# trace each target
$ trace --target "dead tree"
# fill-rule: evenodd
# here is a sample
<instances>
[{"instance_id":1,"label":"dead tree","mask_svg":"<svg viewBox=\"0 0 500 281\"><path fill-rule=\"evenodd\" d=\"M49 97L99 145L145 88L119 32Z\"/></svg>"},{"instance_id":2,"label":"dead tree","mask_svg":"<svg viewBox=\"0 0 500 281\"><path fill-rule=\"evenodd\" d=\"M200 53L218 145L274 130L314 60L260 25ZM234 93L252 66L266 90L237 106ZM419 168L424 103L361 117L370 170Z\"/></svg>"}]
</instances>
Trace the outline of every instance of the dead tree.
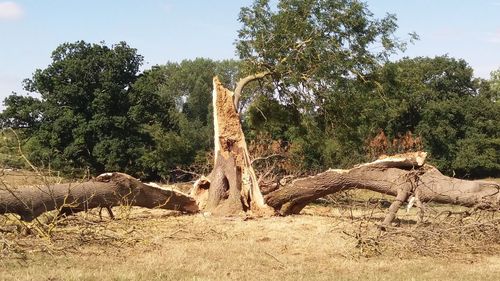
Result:
<instances>
[{"instance_id":1,"label":"dead tree","mask_svg":"<svg viewBox=\"0 0 500 281\"><path fill-rule=\"evenodd\" d=\"M197 180L190 195L145 184L127 175L118 173L106 174L93 181L77 184L68 184L45 186L34 188L0 189L0 214L8 213L17 213L25 220L30 220L46 211L57 209L66 208L75 212L97 207L108 207L124 204L153 208L174 209L191 213L202 211L225 216L251 212L255 215L278 213L282 215L298 214L306 205L314 200L343 190L361 188L397 197L390 207L383 224L388 225L394 218L401 205L412 196L418 203L430 201L486 209L500 210L500 184L491 182L469 181L447 177L440 173L435 167L425 164L426 153L422 152L404 154L383 158L373 162L359 165L349 170L331 169L313 176L297 179L286 185L263 196L260 189L254 172L237 110L237 99L246 83L268 74L264 73L242 79L236 88L235 93L224 88L216 77L213 89L215 159L214 168L210 174Z\"/></svg>"},{"instance_id":2,"label":"dead tree","mask_svg":"<svg viewBox=\"0 0 500 281\"><path fill-rule=\"evenodd\" d=\"M210 176L200 178L195 184L191 195L197 199L200 209L217 214L228 215L251 210L269 210L269 206L281 215L297 214L309 203L318 198L347 189L362 188L394 196L396 197L384 221L386 225L393 220L402 203L412 195L418 203L432 201L436 202L483 208L499 208L500 200L499 185L495 183L459 180L442 175L436 168L424 164L427 154L423 152L411 153L382 158L371 163L359 165L349 170L329 170L314 176L298 179L286 186L267 194L263 200L250 160L235 101L240 96L244 85L252 80L261 78L269 73L264 73L242 79L236 88L236 94L224 88L216 77L214 81L213 102L214 110L215 164Z\"/></svg>"}]
</instances>

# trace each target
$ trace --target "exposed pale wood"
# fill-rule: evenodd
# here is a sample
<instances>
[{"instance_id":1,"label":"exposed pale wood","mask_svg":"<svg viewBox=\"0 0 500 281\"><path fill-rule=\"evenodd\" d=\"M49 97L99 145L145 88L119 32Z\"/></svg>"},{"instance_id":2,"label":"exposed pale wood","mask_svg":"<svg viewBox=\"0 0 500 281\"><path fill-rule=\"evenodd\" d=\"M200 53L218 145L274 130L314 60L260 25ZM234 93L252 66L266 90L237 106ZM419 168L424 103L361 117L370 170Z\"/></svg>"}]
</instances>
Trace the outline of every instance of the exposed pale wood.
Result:
<instances>
[{"instance_id":1,"label":"exposed pale wood","mask_svg":"<svg viewBox=\"0 0 500 281\"><path fill-rule=\"evenodd\" d=\"M265 205L263 197L260 191L255 173L252 167L244 134L242 130L240 118L233 102L234 93L223 87L216 76L213 82L214 146L214 154L215 156L214 167L207 179L203 181L204 185L196 184L192 193L204 211L210 212L214 214L229 215L250 211L257 212L265 212L271 210ZM242 81L238 84L242 86L250 81L258 78L259 74Z\"/></svg>"},{"instance_id":2,"label":"exposed pale wood","mask_svg":"<svg viewBox=\"0 0 500 281\"><path fill-rule=\"evenodd\" d=\"M373 162L361 164L355 167L368 166L373 167L388 168L392 167L404 169L409 169L422 167L424 164L428 153L419 151L420 152L413 152L393 155L387 156L388 155L383 155Z\"/></svg>"}]
</instances>

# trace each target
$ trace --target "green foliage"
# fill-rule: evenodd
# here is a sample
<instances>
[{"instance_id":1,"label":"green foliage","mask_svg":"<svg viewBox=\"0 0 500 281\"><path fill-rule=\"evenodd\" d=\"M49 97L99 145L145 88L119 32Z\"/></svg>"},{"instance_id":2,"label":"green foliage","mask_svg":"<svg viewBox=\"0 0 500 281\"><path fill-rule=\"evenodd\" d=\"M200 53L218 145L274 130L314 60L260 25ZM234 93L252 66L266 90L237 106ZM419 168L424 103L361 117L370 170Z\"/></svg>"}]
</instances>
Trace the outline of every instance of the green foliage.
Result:
<instances>
[{"instance_id":1,"label":"green foliage","mask_svg":"<svg viewBox=\"0 0 500 281\"><path fill-rule=\"evenodd\" d=\"M65 171L89 171L95 174L105 171L122 171L144 178L170 178L173 169L204 165L208 162L213 144L212 103L212 79L216 74L228 88L233 88L243 73L267 72L270 78L247 86L241 98L241 111L244 128L250 141L257 141L264 136L281 145L279 151L286 151L294 172L318 171L330 167L348 167L370 159L370 141L382 130L390 141L411 132L421 137L433 163L446 173L472 177L500 175L500 107L497 102L500 92L500 70L492 72L490 80L475 79L471 68L465 61L444 56L432 58L422 57L387 63L388 56L404 48L405 44L393 36L397 26L394 14L377 20L362 1L350 0L281 0L272 8L269 0L255 0L252 6L241 9L240 20L243 24L236 47L242 61L216 61L201 58L152 67L139 74L142 58L137 51L123 42L113 46L80 42L62 44L53 52L51 64L42 70L36 70L32 78L25 81L25 89L42 97L11 95L4 102L6 108L0 115L0 126L16 128L26 155L37 165ZM0 156L11 153L11 149L0 147Z\"/></svg>"},{"instance_id":2,"label":"green foliage","mask_svg":"<svg viewBox=\"0 0 500 281\"><path fill-rule=\"evenodd\" d=\"M21 96L14 94L7 97L4 101L5 110L0 114L0 127L3 128L9 127L14 128L22 128L26 130L32 131L37 130L41 116L41 104L40 100L34 98L29 96Z\"/></svg>"},{"instance_id":3,"label":"green foliage","mask_svg":"<svg viewBox=\"0 0 500 281\"><path fill-rule=\"evenodd\" d=\"M426 151L430 152L430 161L445 173L472 177L497 176L500 172L499 165L498 144L500 133L500 108L495 98L495 92L491 86L492 82L475 79L472 74L472 70L465 61L442 56L443 57L405 59L395 62L387 63L364 79L345 81L342 87L332 87L321 92L324 97L321 104L312 111L305 111L294 104L281 103L271 94L257 98L249 108L246 119L250 129L255 130L253 136L264 130L275 138L291 142L290 157L305 170L318 170L330 167L349 167L357 163L369 160L369 141L382 130L387 134L390 144L392 140L400 138L408 132L412 132L421 137ZM292 112L300 112L296 117ZM386 150L387 153L398 152Z\"/></svg>"},{"instance_id":4,"label":"green foliage","mask_svg":"<svg viewBox=\"0 0 500 281\"><path fill-rule=\"evenodd\" d=\"M298 133L294 132L301 129L300 126L292 126L295 125L299 125L301 121L302 117L299 111L293 105L282 105L277 100L265 95L260 95L251 103L246 113L246 117L245 124L250 128L250 133L264 133L271 136L274 139L290 140L292 138Z\"/></svg>"},{"instance_id":5,"label":"green foliage","mask_svg":"<svg viewBox=\"0 0 500 281\"><path fill-rule=\"evenodd\" d=\"M26 168L26 162L20 154L18 149L19 145L18 140L16 135L13 131L6 129L2 129L4 130L0 130L0 171L4 168Z\"/></svg>"},{"instance_id":6,"label":"green foliage","mask_svg":"<svg viewBox=\"0 0 500 281\"><path fill-rule=\"evenodd\" d=\"M265 113L266 119L265 125L255 126L263 112L272 110L259 104L260 111L250 107L248 120L252 121L255 128L270 131L276 137L284 138L292 143L292 154L303 163L303 168L316 170L331 165L344 167L365 160L363 146L367 135L378 127L372 121L373 113L370 109L366 110L365 103L373 103L373 98L367 94L369 86L365 82L378 66L386 61L389 55L404 49L406 43L399 40L393 35L397 27L395 15L388 15L381 19L374 18L364 2L350 0L280 0L275 8L267 0L255 0L252 6L241 9L240 20L243 23L236 46L241 59L245 62L245 67L254 72L265 71L271 72L272 84L267 86L266 94L271 103L273 114ZM301 116L297 118L290 116L285 130L278 125L283 119L282 111L299 112ZM416 35L412 34L411 38L416 40ZM262 103L257 99L256 104Z\"/></svg>"},{"instance_id":7,"label":"green foliage","mask_svg":"<svg viewBox=\"0 0 500 281\"><path fill-rule=\"evenodd\" d=\"M482 81L473 77L473 69L464 61L443 56L434 58L426 58L404 59L395 63L388 63L379 71L380 90L386 102L379 101L379 106L388 114L379 123L388 135L393 136L409 131L415 132L423 138L425 151L430 152L431 160L442 171L451 174L455 173L459 176L473 176L496 175L500 173L498 157L498 140L500 136L500 107L494 99L487 81Z\"/></svg>"},{"instance_id":8,"label":"green foliage","mask_svg":"<svg viewBox=\"0 0 500 281\"><path fill-rule=\"evenodd\" d=\"M23 148L31 160L37 165L74 173L89 171L94 174L106 171L122 171L144 178L169 178L171 170L177 167L188 166L205 154L212 146L211 102L212 78L218 73L226 83L235 83L238 73L238 63L234 61L218 62L206 59L187 60L180 63L169 63L163 66L156 66L139 75L138 71L143 59L135 50L122 42L110 48L102 44L90 44L83 42L63 44L53 52L51 64L45 69L35 71L32 79L25 81L26 89L40 94L42 99L13 95L5 99L6 110L1 114L2 126L19 128L25 136Z\"/></svg>"},{"instance_id":9,"label":"green foliage","mask_svg":"<svg viewBox=\"0 0 500 281\"><path fill-rule=\"evenodd\" d=\"M389 55L404 48L405 44L393 36L397 27L395 15L389 15L381 19L376 19L363 2L352 0L281 0L276 7L271 7L268 0L256 0L251 7L242 8L239 18L243 25L239 32L239 39L236 46L240 56L254 72L263 71L270 71L277 88L287 102L321 105L325 96L332 87L341 88L343 84L357 76L362 77L372 72L375 67L386 60Z\"/></svg>"},{"instance_id":10,"label":"green foliage","mask_svg":"<svg viewBox=\"0 0 500 281\"><path fill-rule=\"evenodd\" d=\"M88 169L95 173L118 170L130 172L136 168L133 160L141 153L141 141L144 136L137 130L137 125L128 116L129 102L128 91L134 81L142 61L142 56L123 42L108 48L103 44L89 44L79 40L79 42L62 44L52 54L52 63L46 68L36 70L31 79L25 80L25 89L39 94L41 99L19 96L10 96L5 100L6 110L1 114L6 125L29 129L25 146L29 152L29 157L37 164L68 171L75 168Z\"/></svg>"},{"instance_id":11,"label":"green foliage","mask_svg":"<svg viewBox=\"0 0 500 281\"><path fill-rule=\"evenodd\" d=\"M490 138L483 136L477 136L476 135L463 139L457 140L457 154L452 163L451 164L452 169L456 171L458 174L466 176L481 177L493 176L498 177L500 169L500 137Z\"/></svg>"},{"instance_id":12,"label":"green foliage","mask_svg":"<svg viewBox=\"0 0 500 281\"><path fill-rule=\"evenodd\" d=\"M129 112L133 119L140 124L141 131L150 137L149 148L138 160L143 170L142 175L155 175L165 179L169 178L172 170L178 167L182 168L189 166L198 161L204 163L207 152L211 150L213 145L212 102L212 85L213 77L217 75L227 84L234 84L239 72L238 63L234 61L217 61L199 58L194 60L185 60L180 63L168 63L162 66L156 66L144 72L132 87L131 92L132 105Z\"/></svg>"},{"instance_id":13,"label":"green foliage","mask_svg":"<svg viewBox=\"0 0 500 281\"><path fill-rule=\"evenodd\" d=\"M500 69L499 69L492 72L491 73L491 79L490 77L491 86L492 90L496 92L500 92Z\"/></svg>"}]
</instances>

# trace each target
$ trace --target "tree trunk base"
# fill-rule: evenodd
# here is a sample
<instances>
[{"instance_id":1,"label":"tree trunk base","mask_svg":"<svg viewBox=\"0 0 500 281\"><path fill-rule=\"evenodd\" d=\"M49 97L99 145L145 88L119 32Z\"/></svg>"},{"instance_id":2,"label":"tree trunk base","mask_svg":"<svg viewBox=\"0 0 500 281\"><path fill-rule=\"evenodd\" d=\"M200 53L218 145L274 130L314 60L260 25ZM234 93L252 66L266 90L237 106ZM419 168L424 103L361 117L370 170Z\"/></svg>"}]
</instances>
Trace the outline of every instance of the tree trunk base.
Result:
<instances>
[{"instance_id":1,"label":"tree trunk base","mask_svg":"<svg viewBox=\"0 0 500 281\"><path fill-rule=\"evenodd\" d=\"M234 93L223 87L216 76L214 80L213 103L214 113L214 139L215 147L214 152L215 158L214 167L210 175L197 181L191 194L196 200L201 209L214 215L230 216L251 212L255 215L265 215L274 214L274 211L265 204L256 179L255 173L251 165L250 158L241 125L240 117L235 107Z\"/></svg>"}]
</instances>

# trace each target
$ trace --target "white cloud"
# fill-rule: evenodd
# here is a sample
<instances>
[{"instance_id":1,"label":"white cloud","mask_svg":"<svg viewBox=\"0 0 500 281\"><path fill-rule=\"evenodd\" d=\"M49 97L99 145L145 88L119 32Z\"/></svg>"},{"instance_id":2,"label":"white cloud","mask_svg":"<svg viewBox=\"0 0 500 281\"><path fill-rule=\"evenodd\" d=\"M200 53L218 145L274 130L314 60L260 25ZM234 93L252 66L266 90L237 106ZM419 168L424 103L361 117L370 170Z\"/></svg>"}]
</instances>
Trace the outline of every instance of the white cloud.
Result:
<instances>
[{"instance_id":1,"label":"white cloud","mask_svg":"<svg viewBox=\"0 0 500 281\"><path fill-rule=\"evenodd\" d=\"M22 7L17 4L13 2L9 1L5 2L0 2L0 20L15 20L20 19L23 15L24 13Z\"/></svg>"}]
</instances>

